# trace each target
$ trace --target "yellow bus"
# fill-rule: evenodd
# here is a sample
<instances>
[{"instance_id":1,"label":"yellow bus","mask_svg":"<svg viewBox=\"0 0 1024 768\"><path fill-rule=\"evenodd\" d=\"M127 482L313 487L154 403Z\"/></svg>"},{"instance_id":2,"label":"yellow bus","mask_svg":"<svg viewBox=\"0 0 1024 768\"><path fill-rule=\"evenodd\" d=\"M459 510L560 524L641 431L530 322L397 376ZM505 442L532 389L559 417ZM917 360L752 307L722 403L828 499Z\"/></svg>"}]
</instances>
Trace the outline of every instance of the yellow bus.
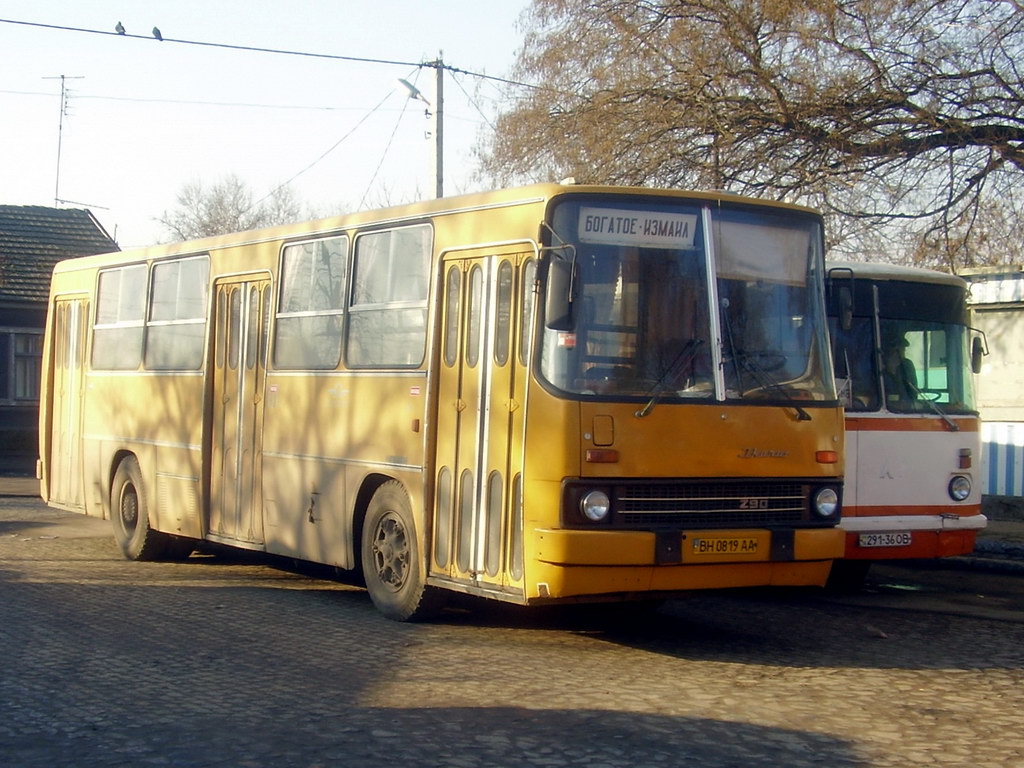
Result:
<instances>
[{"instance_id":1,"label":"yellow bus","mask_svg":"<svg viewBox=\"0 0 1024 768\"><path fill-rule=\"evenodd\" d=\"M714 193L546 184L420 203L295 225L66 261L54 269L44 352L39 479L49 505L109 518L124 555L138 560L187 556L203 540L361 571L373 602L386 616L401 620L428 617L452 590L520 604L660 597L684 590L755 585L821 585L844 546L840 517L843 419L831 368L824 301L822 224L811 210Z\"/></svg>"}]
</instances>

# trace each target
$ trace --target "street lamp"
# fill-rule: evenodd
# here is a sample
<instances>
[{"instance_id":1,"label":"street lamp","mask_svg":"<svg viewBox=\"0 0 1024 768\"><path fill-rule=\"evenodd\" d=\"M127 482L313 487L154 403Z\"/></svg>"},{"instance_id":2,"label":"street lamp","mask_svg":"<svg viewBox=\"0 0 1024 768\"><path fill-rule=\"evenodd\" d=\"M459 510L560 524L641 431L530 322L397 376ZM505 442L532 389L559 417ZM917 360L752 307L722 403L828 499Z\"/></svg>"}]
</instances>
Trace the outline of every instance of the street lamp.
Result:
<instances>
[{"instance_id":1,"label":"street lamp","mask_svg":"<svg viewBox=\"0 0 1024 768\"><path fill-rule=\"evenodd\" d=\"M402 77L397 80L407 91L409 98L422 101L428 106L428 113L433 116L434 157L435 195L438 199L444 196L443 187L443 75L444 67L443 60L439 57L436 61L428 62L422 66L435 68L435 105L431 104L415 86Z\"/></svg>"}]
</instances>

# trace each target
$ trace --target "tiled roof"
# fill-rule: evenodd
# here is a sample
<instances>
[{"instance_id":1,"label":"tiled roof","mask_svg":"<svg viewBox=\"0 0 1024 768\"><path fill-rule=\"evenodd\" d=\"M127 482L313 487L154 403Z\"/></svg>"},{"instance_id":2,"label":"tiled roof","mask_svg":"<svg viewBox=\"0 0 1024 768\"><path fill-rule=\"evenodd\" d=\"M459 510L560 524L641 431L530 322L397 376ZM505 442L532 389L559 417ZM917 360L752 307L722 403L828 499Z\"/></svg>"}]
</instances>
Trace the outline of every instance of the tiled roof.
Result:
<instances>
[{"instance_id":1,"label":"tiled roof","mask_svg":"<svg viewBox=\"0 0 1024 768\"><path fill-rule=\"evenodd\" d=\"M0 300L31 301L47 301L51 274L54 264L63 259L116 251L118 247L87 209L62 209L37 206L0 205Z\"/></svg>"}]
</instances>

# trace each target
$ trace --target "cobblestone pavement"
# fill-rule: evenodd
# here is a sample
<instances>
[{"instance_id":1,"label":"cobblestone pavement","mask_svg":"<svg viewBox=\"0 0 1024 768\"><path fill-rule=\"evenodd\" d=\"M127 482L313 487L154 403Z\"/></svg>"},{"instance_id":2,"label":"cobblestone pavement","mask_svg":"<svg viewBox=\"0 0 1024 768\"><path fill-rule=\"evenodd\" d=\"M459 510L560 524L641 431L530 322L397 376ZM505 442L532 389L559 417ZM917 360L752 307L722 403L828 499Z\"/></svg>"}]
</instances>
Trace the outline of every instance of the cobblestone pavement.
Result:
<instances>
[{"instance_id":1,"label":"cobblestone pavement","mask_svg":"<svg viewBox=\"0 0 1024 768\"><path fill-rule=\"evenodd\" d=\"M609 618L595 611L529 614L505 609L454 612L433 625L396 624L377 615L363 591L253 556L195 556L184 563L132 563L121 559L104 522L44 508L36 499L0 497L0 765L18 767L167 766L316 767L340 766L535 767L690 766L1024 766L1024 613L1010 596L999 613L912 605L916 596L889 589L888 601L824 599L819 591L716 593L674 601L651 617L621 612ZM1024 591L1024 576L988 573L992 589L1009 596ZM944 579L967 578L951 570Z\"/></svg>"}]
</instances>

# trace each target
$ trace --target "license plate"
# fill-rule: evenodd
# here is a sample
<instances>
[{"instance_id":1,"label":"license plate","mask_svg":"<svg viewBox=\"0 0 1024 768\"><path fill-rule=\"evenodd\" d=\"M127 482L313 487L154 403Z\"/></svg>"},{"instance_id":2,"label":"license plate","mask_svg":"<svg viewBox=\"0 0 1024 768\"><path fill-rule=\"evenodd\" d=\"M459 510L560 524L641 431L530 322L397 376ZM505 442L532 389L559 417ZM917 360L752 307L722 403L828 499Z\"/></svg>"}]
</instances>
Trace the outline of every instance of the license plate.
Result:
<instances>
[{"instance_id":1,"label":"license plate","mask_svg":"<svg viewBox=\"0 0 1024 768\"><path fill-rule=\"evenodd\" d=\"M698 557L705 556L753 556L759 553L760 541L758 537L746 536L728 536L706 537L696 536L688 541L688 549L691 554Z\"/></svg>"},{"instance_id":2,"label":"license plate","mask_svg":"<svg viewBox=\"0 0 1024 768\"><path fill-rule=\"evenodd\" d=\"M886 533L868 533L859 535L859 546L866 548L893 547L910 546L912 537L910 532L888 532Z\"/></svg>"}]
</instances>

